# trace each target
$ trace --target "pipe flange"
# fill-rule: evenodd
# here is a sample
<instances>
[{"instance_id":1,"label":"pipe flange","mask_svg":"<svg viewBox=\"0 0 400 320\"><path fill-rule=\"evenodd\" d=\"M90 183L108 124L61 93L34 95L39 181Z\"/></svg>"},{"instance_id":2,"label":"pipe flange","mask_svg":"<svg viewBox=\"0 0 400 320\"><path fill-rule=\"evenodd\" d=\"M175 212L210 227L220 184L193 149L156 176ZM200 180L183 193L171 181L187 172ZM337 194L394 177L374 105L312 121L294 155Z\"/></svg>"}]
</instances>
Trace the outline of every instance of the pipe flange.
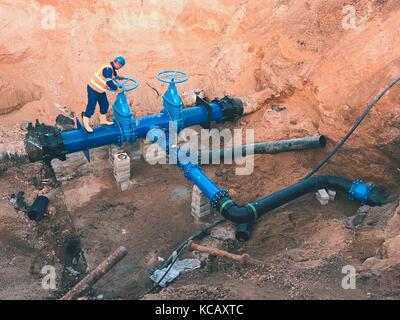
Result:
<instances>
[{"instance_id":1,"label":"pipe flange","mask_svg":"<svg viewBox=\"0 0 400 320\"><path fill-rule=\"evenodd\" d=\"M348 192L348 196L349 200L356 200L360 201L361 204L364 205L368 202L368 198L371 192L375 187L373 184L366 184L361 180L358 179L353 182L353 184Z\"/></svg>"},{"instance_id":2,"label":"pipe flange","mask_svg":"<svg viewBox=\"0 0 400 320\"><path fill-rule=\"evenodd\" d=\"M221 190L214 194L210 201L211 206L215 209L218 210L219 201L224 198L232 199L231 198L229 194L226 190Z\"/></svg>"}]
</instances>

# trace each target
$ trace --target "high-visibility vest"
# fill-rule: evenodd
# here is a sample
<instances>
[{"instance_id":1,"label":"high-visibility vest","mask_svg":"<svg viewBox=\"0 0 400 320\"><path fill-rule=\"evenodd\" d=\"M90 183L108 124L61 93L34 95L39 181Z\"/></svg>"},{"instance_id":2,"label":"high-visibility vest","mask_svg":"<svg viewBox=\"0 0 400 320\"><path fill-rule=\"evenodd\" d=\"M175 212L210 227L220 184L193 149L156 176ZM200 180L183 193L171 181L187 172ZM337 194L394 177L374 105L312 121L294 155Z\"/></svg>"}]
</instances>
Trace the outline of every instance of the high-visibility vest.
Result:
<instances>
[{"instance_id":1,"label":"high-visibility vest","mask_svg":"<svg viewBox=\"0 0 400 320\"><path fill-rule=\"evenodd\" d=\"M113 69L112 65L110 63L103 65L94 75L90 80L88 84L92 89L99 93L104 93L108 88L108 86L106 82L113 79L114 77L114 72L112 72L112 74L111 78L105 78L103 75L103 70L107 68L109 68Z\"/></svg>"}]
</instances>

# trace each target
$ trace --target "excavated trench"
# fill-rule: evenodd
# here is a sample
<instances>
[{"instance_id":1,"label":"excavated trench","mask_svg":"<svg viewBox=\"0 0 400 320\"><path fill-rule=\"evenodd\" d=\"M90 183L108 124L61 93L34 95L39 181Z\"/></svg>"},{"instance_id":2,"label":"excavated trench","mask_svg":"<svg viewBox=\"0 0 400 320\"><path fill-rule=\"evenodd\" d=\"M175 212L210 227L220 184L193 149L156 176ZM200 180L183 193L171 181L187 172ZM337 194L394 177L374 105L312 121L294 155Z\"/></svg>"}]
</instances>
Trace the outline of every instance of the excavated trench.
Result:
<instances>
[{"instance_id":1,"label":"excavated trench","mask_svg":"<svg viewBox=\"0 0 400 320\"><path fill-rule=\"evenodd\" d=\"M47 298L57 298L81 278L87 268L92 269L121 244L128 248L129 255L88 293L91 297L138 299L150 290L153 284L149 278L149 270L162 264L160 258L166 259L177 245L210 222L220 217L216 212L205 222L196 222L190 214L191 190L192 184L186 180L175 165L150 165L142 160L133 160L131 164L132 179L130 188L125 193L118 190L108 158L108 147L103 147L92 152L91 164L87 162L82 153L73 154L66 162L52 160L53 167L60 184L51 184L49 177L43 176L42 165L7 160L7 169L1 173L3 182L1 187L2 203L10 215L16 214L30 226L27 231L33 244L38 242L42 244L38 254L31 257L30 277L40 279L40 265L55 264L59 277L58 291L42 293ZM351 263L361 268L367 259L376 256L384 262L385 254L375 254L384 248L385 236L383 232L397 205L396 191L390 190L390 203L382 208L367 208L365 217L357 226L351 224L361 205L348 201L347 196L339 192L334 202L322 207L311 193L272 211L255 225L251 239L246 243L236 241L234 224L227 222L213 231L202 243L240 254L245 253L265 263L262 267L242 267L223 260L201 256L202 268L181 276L170 288L144 298L193 298L210 295L219 298L282 298L316 297L337 298L364 298L372 288L378 298L385 298L384 293L396 297L397 288L384 279L397 275L395 269L382 275L373 268L362 271L362 284L352 296L340 289L341 267ZM321 149L299 151L273 155L255 155L255 173L238 178L232 165L206 166L204 171L217 185L226 189L241 204L281 189L302 178L310 168L300 166L305 163L317 163L328 150ZM36 194L45 194L51 199L51 208L43 221L36 222L30 221L7 204L9 195L24 190L29 204ZM10 260L23 256L8 238L10 250L6 255ZM21 221L10 221L11 230L22 228ZM20 297L28 297L26 290L20 290ZM43 183L34 185L35 178L39 178ZM188 251L183 257L194 257ZM31 297L41 297L32 291ZM12 285L3 291L14 290Z\"/></svg>"},{"instance_id":2,"label":"excavated trench","mask_svg":"<svg viewBox=\"0 0 400 320\"><path fill-rule=\"evenodd\" d=\"M179 243L203 227L205 223L196 223L190 213L191 185L175 166L151 166L138 159L131 163L132 178L130 188L125 192L118 191L108 159L108 150L104 148L93 153L90 165L81 154L74 155L68 162L53 164L61 185L57 186L43 172L41 164L29 164L21 153L24 134L20 123L37 119L52 124L56 116L67 108L79 115L86 102L83 84L97 66L118 53L124 54L128 62L125 75L136 77L143 86L128 99L135 116L159 112L161 104L159 94L166 89L154 80L154 75L170 66L184 70L192 76L189 82L180 88L184 100L191 95L191 88L202 88L208 97L230 95L243 98L247 115L236 123L236 128L255 129L255 141L288 139L321 134L328 138L326 150L255 156L255 169L252 175L238 177L231 165L207 166L204 171L217 185L227 190L239 205L256 200L298 182L335 146L378 92L400 74L400 59L395 48L399 48L398 24L400 13L398 1L354 1L358 23L355 30L341 28L343 1L244 1L205 3L201 1L152 2L142 1L140 6L129 0L120 0L125 9L123 13L112 5L91 1L56 5L59 19L56 30L45 32L40 28L41 11L22 2L7 1L2 5L9 28L3 32L3 41L0 45L0 95L4 98L0 104L0 155L5 155L0 163L0 298L57 298L83 275L87 268L92 269L120 245L127 246L129 255L89 292L90 297L121 298L139 298L150 289L149 268L162 265L158 257L167 258ZM352 179L360 178L385 188L390 195L389 204L378 208L361 207L338 192L336 200L322 207L311 193L270 212L258 221L248 242L235 241L233 224L227 223L215 229L202 243L265 261L263 266L242 267L227 261L201 256L203 268L183 275L169 288L144 298L247 298L300 298L399 299L400 220L398 204L400 117L400 88L395 86L321 173ZM29 205L39 193L50 197L51 208L42 221L32 222L10 204L10 196L22 191ZM55 265L58 278L58 291L45 291L40 287L43 265ZM348 291L342 288L342 267L353 264L357 270L357 289ZM88 48L85 37L77 36L83 33L92 40L93 46ZM57 42L43 51L42 43ZM215 213L208 222L220 217ZM111 32L109 26L120 26Z\"/></svg>"}]
</instances>

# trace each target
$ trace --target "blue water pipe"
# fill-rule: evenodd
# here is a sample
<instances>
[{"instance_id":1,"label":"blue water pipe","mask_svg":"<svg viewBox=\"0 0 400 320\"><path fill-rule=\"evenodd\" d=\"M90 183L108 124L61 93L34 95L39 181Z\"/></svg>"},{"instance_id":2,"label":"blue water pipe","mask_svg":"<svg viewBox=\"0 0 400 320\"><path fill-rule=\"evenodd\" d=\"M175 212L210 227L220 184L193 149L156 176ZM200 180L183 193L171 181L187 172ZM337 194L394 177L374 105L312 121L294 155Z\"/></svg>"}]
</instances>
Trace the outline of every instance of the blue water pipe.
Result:
<instances>
[{"instance_id":1,"label":"blue water pipe","mask_svg":"<svg viewBox=\"0 0 400 320\"><path fill-rule=\"evenodd\" d=\"M227 191L219 188L205 175L197 163L198 158L187 161L180 161L187 158L185 150L181 150L175 145L171 144L169 137L169 130L171 122L175 124L178 132L190 126L199 125L209 129L211 122L234 121L243 114L243 105L240 100L227 97L216 99L210 102L197 97L195 106L185 109L175 84L184 82L188 80L187 74L174 70L168 70L158 74L156 79L169 84L163 96L163 107L160 113L141 117L137 119L133 117L125 93L137 88L138 84L134 79L128 78L118 79L118 84L122 91L118 94L113 106L113 112L114 124L94 127L93 133L87 133L77 118L77 129L65 132L61 132L53 127L44 125L37 122L36 127L29 125L27 137L25 142L28 155L31 161L43 160L48 162L55 158L65 160L67 154L83 151L89 161L90 157L89 150L106 145L115 144L121 146L126 142L133 143L138 139L145 139L149 132L158 132L165 135L167 139L161 140L157 133L152 135L152 141L157 142L163 147L169 157L183 172L185 177L194 183L209 200L212 207L219 212L226 218L238 224L253 223L262 215L309 192L330 187L346 192L350 200L357 200L361 203L373 206L386 204L388 199L386 194L380 189L364 183L360 180L351 181L343 178L327 176L313 176L256 201L240 206L233 201Z\"/></svg>"},{"instance_id":2,"label":"blue water pipe","mask_svg":"<svg viewBox=\"0 0 400 320\"><path fill-rule=\"evenodd\" d=\"M178 166L183 172L185 177L196 185L209 200L212 207L221 213L225 218L239 224L252 224L262 215L307 193L321 189L328 188L332 188L347 193L350 200L354 200L359 201L362 205L367 204L371 206L380 206L388 203L388 198L384 191L371 184L366 184L357 179L353 182L347 179L331 176L315 176L299 182L256 201L248 203L242 206L235 204L227 191L219 188L206 176L197 163L194 156L192 161L180 161L180 159L188 160L186 150L181 150L175 145L169 148L169 157L174 159ZM159 144L167 151L166 144ZM155 137L155 141L160 140Z\"/></svg>"},{"instance_id":3,"label":"blue water pipe","mask_svg":"<svg viewBox=\"0 0 400 320\"><path fill-rule=\"evenodd\" d=\"M167 70L157 75L157 79L163 82L169 82L168 88L163 96L163 110L158 114L149 115L134 119L126 97L126 92L134 90L130 84L130 82L137 84L134 79L128 78L124 83L119 85L124 89L118 94L112 108L114 121L114 125L108 126L98 126L93 129L93 133L87 133L77 118L77 129L70 131L61 133L61 138L65 154L67 154L83 151L90 162L90 157L89 150L95 148L111 144L115 144L121 146L126 142L133 143L138 139L145 139L150 129L159 128L168 132L169 126L171 121L176 122L178 133L183 129L191 126L207 124L210 121L220 122L225 121L232 121L241 116L243 112L243 107L240 100L227 97L220 99L216 99L211 102L204 102L189 108L184 108L176 86L177 83L187 82L188 76L181 71Z\"/></svg>"}]
</instances>

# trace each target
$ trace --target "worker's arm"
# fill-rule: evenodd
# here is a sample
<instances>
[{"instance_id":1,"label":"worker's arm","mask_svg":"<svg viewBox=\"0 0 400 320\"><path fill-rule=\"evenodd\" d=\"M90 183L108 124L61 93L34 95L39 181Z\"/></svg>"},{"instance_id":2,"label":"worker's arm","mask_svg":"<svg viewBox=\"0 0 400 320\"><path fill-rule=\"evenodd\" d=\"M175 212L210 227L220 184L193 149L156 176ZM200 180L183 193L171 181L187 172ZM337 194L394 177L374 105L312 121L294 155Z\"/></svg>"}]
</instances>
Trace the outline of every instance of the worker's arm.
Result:
<instances>
[{"instance_id":1,"label":"worker's arm","mask_svg":"<svg viewBox=\"0 0 400 320\"><path fill-rule=\"evenodd\" d=\"M115 91L119 88L118 87L114 81L112 79L112 75L113 71L112 68L105 68L103 71L103 75L106 79L106 83L111 91Z\"/></svg>"}]
</instances>

